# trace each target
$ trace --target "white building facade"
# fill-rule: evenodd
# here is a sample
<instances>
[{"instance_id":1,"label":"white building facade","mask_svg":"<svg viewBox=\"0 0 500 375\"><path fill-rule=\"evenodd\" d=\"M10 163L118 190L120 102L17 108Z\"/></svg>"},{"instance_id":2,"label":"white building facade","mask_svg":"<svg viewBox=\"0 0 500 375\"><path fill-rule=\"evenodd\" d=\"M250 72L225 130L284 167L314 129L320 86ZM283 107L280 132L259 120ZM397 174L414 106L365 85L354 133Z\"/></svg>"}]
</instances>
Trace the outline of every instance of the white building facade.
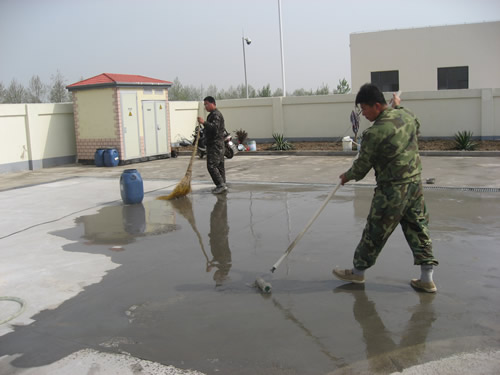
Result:
<instances>
[{"instance_id":1,"label":"white building facade","mask_svg":"<svg viewBox=\"0 0 500 375\"><path fill-rule=\"evenodd\" d=\"M428 91L458 89L500 88L500 21L491 22L383 31L350 34L351 68L351 80L354 93L363 84L369 82L376 84L382 91Z\"/></svg>"}]
</instances>

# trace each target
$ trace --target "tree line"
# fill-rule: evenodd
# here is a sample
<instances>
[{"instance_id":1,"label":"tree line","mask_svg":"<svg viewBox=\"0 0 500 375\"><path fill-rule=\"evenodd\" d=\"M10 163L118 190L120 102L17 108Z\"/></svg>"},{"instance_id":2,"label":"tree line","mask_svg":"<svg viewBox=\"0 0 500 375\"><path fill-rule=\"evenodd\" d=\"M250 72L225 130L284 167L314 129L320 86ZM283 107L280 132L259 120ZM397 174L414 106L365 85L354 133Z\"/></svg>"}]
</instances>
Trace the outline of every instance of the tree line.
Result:
<instances>
[{"instance_id":1,"label":"tree line","mask_svg":"<svg viewBox=\"0 0 500 375\"><path fill-rule=\"evenodd\" d=\"M52 75L50 84L43 83L38 75L33 75L29 82L26 88L14 78L6 88L0 81L0 103L8 104L19 103L55 103L68 102L72 101L71 95L66 88L66 83L63 75L58 70L56 74ZM246 98L246 87L243 83L235 87L231 86L227 89L219 89L214 85L209 85L206 89L202 86L198 87L187 85L183 85L177 77L169 89L169 101L201 101L205 97L209 95L214 96L217 100ZM338 81L336 89L330 90L328 84L323 84L315 90L297 89L291 93L287 92L287 96L304 96L338 94L348 94L351 90L349 83L344 79ZM275 97L284 96L281 87L273 91L269 83L260 89L256 89L250 85L248 87L248 98L269 97Z\"/></svg>"},{"instance_id":2,"label":"tree line","mask_svg":"<svg viewBox=\"0 0 500 375\"><path fill-rule=\"evenodd\" d=\"M169 101L201 101L205 97L209 95L213 96L216 100L233 99L239 99L246 98L246 87L243 83L235 87L231 86L227 89L219 89L214 85L210 85L206 88L189 85L183 85L177 77L169 89ZM298 89L290 93L287 91L286 96L305 96L318 95L341 94L348 94L351 90L349 83L344 79L338 81L336 89L330 90L328 84L323 84L315 90ZM248 84L248 98L271 97L276 97L283 96L283 92L281 88L277 88L276 90L272 90L269 83L260 89L256 89Z\"/></svg>"},{"instance_id":3,"label":"tree line","mask_svg":"<svg viewBox=\"0 0 500 375\"><path fill-rule=\"evenodd\" d=\"M3 83L0 81L0 103L8 104L19 103L55 103L68 102L72 101L71 96L66 88L66 85L64 77L58 70L56 74L52 75L50 84L44 84L38 75L33 75L26 88L14 78L8 86L4 87Z\"/></svg>"}]
</instances>

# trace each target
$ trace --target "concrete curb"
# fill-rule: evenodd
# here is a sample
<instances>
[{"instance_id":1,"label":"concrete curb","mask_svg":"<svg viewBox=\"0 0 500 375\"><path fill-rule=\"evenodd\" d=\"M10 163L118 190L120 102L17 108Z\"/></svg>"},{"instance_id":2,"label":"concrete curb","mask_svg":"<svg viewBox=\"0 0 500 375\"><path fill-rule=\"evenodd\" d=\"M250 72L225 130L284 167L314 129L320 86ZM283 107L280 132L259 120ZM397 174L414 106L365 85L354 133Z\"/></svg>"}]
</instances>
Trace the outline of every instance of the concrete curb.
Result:
<instances>
[{"instance_id":1,"label":"concrete curb","mask_svg":"<svg viewBox=\"0 0 500 375\"><path fill-rule=\"evenodd\" d=\"M491 157L500 156L500 151L420 151L420 156L449 156L470 157Z\"/></svg>"},{"instance_id":2,"label":"concrete curb","mask_svg":"<svg viewBox=\"0 0 500 375\"><path fill-rule=\"evenodd\" d=\"M281 156L285 155L288 156L292 155L293 156L354 156L358 153L355 151L319 151L309 150L307 151L259 151L239 152L236 156L271 156L269 155ZM420 156L435 156L458 157L496 157L500 156L500 151L420 151ZM190 156L193 151L179 151L178 156Z\"/></svg>"}]
</instances>

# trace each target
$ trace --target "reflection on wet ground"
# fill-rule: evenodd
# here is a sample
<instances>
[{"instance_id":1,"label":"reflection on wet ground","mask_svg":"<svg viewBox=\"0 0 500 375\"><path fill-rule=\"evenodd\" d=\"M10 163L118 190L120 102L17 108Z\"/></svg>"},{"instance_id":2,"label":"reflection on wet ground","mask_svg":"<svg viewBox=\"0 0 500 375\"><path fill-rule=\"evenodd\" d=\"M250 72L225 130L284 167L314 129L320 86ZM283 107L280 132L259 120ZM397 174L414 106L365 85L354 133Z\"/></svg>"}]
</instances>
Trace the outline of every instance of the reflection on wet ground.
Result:
<instances>
[{"instance_id":1,"label":"reflection on wet ground","mask_svg":"<svg viewBox=\"0 0 500 375\"><path fill-rule=\"evenodd\" d=\"M21 367L32 367L50 363L82 348L123 353L182 368L196 369L211 374L322 374L356 368L355 373L388 373L459 351L468 351L485 347L500 347L500 320L497 313L500 289L498 242L500 235L498 217L500 198L497 193L426 190L426 199L431 215L431 233L440 266L436 268L435 277L439 290L437 295L419 294L409 287L409 278L419 275L402 234L398 229L390 239L374 267L368 271L366 286L345 285L331 277L333 266L349 266L368 213L372 188L342 188L273 276L267 272L310 219L329 192L327 186L285 185L234 185L228 195L215 196L202 191L177 201L159 201L149 196L143 204L131 206L116 205L104 207L96 214L79 217L73 227L52 234L75 241L65 251L107 254L119 267L109 272L100 283L87 287L82 293L53 310L44 311L34 317L35 322L0 337L3 354L23 353L12 364ZM262 276L273 284L273 294L264 296L251 286L257 276Z\"/></svg>"}]
</instances>

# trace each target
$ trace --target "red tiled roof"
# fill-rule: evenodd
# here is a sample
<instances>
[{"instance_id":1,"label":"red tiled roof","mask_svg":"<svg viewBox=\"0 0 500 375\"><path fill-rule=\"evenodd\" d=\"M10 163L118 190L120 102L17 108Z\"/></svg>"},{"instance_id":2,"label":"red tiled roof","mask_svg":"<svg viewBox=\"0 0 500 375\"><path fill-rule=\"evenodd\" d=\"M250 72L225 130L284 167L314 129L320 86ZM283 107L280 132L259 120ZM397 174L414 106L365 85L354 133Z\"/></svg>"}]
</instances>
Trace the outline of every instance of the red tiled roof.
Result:
<instances>
[{"instance_id":1,"label":"red tiled roof","mask_svg":"<svg viewBox=\"0 0 500 375\"><path fill-rule=\"evenodd\" d=\"M172 85L172 82L157 79L138 75L116 74L104 73L94 77L74 83L65 87L68 89L75 88L82 88L86 86L116 86L120 85L131 86L168 86Z\"/></svg>"}]
</instances>

